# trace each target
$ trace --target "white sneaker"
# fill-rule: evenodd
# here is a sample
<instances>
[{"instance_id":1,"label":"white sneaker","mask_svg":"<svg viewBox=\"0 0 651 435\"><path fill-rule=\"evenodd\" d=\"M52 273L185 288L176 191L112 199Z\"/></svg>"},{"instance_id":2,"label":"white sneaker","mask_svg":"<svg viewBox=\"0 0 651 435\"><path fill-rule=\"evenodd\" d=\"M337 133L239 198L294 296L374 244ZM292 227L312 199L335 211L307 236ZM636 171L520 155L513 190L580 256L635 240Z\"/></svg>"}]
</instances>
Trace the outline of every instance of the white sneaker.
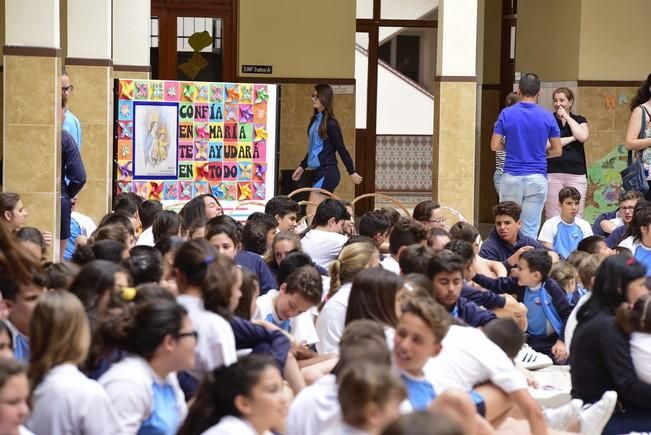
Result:
<instances>
[{"instance_id":1,"label":"white sneaker","mask_svg":"<svg viewBox=\"0 0 651 435\"><path fill-rule=\"evenodd\" d=\"M581 412L579 417L580 421L580 433L587 435L601 434L604 428L610 419L614 410L617 400L617 393L614 391L606 391L599 401L585 407Z\"/></svg>"},{"instance_id":2,"label":"white sneaker","mask_svg":"<svg viewBox=\"0 0 651 435\"><path fill-rule=\"evenodd\" d=\"M527 344L525 343L517 355L515 361L524 368L531 370L535 370L544 368L553 365L552 359L548 356L542 353L536 351Z\"/></svg>"},{"instance_id":3,"label":"white sneaker","mask_svg":"<svg viewBox=\"0 0 651 435\"><path fill-rule=\"evenodd\" d=\"M564 430L569 427L571 423L575 421L579 418L580 412L583 406L583 401L579 399L574 399L565 405L554 408L547 408L543 410L547 427L551 429Z\"/></svg>"}]
</instances>

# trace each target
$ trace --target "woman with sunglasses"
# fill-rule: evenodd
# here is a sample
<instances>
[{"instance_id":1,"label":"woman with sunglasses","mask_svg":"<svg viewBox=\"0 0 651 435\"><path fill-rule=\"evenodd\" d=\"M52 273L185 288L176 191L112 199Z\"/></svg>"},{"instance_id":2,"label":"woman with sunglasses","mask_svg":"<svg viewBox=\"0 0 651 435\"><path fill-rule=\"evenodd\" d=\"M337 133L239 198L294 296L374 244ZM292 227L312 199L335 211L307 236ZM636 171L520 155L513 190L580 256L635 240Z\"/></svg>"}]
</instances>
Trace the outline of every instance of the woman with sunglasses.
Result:
<instances>
[{"instance_id":1,"label":"woman with sunglasses","mask_svg":"<svg viewBox=\"0 0 651 435\"><path fill-rule=\"evenodd\" d=\"M176 377L176 371L191 369L194 364L197 335L184 307L172 300L159 298L144 303L136 307L132 315L129 310L125 310L122 348L132 355L115 364L100 378L99 382L106 390L119 417L120 429L117 433L126 434L174 434L187 413L187 407Z\"/></svg>"},{"instance_id":2,"label":"woman with sunglasses","mask_svg":"<svg viewBox=\"0 0 651 435\"><path fill-rule=\"evenodd\" d=\"M312 95L313 115L309 123L307 131L308 137L308 150L304 158L291 176L294 181L299 181L305 169L309 167L314 173L314 188L320 188L333 193L340 180L340 174L335 153L339 154L354 184L361 184L362 177L357 173L352 159L344 143L341 128L334 114L333 107L333 92L332 87L326 84L316 84ZM311 192L309 198L307 216L312 216L317 205L327 197L321 193Z\"/></svg>"}]
</instances>

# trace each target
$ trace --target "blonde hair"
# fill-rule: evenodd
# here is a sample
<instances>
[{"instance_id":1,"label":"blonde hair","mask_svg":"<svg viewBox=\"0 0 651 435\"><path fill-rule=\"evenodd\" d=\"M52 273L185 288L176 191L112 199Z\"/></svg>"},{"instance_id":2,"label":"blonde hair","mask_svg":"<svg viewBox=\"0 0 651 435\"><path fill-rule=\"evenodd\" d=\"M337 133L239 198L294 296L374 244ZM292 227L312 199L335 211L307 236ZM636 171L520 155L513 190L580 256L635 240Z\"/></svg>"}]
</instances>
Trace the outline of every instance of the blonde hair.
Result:
<instances>
[{"instance_id":1,"label":"blonde hair","mask_svg":"<svg viewBox=\"0 0 651 435\"><path fill-rule=\"evenodd\" d=\"M337 258L329 265L330 287L326 300L334 296L342 284L352 282L357 273L364 269L370 263L372 256L377 250L376 246L368 242L356 242L344 247Z\"/></svg>"},{"instance_id":2,"label":"blonde hair","mask_svg":"<svg viewBox=\"0 0 651 435\"><path fill-rule=\"evenodd\" d=\"M601 254L590 254L589 256L581 260L578 266L578 272L580 280L583 285L585 289L592 289L591 281L596 275L597 270L603 261L607 257Z\"/></svg>"},{"instance_id":3,"label":"blonde hair","mask_svg":"<svg viewBox=\"0 0 651 435\"><path fill-rule=\"evenodd\" d=\"M33 313L30 323L30 346L31 354L28 375L33 393L50 369L63 363L81 364L86 359L90 345L90 329L88 321L83 305L77 297L67 291L54 291L44 293L40 296Z\"/></svg>"},{"instance_id":4,"label":"blonde hair","mask_svg":"<svg viewBox=\"0 0 651 435\"><path fill-rule=\"evenodd\" d=\"M294 249L297 250L302 251L302 247L300 239L297 234L293 231L289 230L284 230L279 232L275 235L270 249L265 253L263 258L265 262L269 266L274 267L275 259L275 255L274 253L276 244L281 241L290 241L294 243Z\"/></svg>"},{"instance_id":5,"label":"blonde hair","mask_svg":"<svg viewBox=\"0 0 651 435\"><path fill-rule=\"evenodd\" d=\"M450 325L450 315L444 308L431 297L424 298L420 297L406 296L401 303L401 308L402 314L410 313L418 317L426 323L434 335L437 343L440 343L447 333Z\"/></svg>"},{"instance_id":6,"label":"blonde hair","mask_svg":"<svg viewBox=\"0 0 651 435\"><path fill-rule=\"evenodd\" d=\"M342 412L342 420L351 425L357 427L367 424L366 412L369 404L377 404L381 409L390 400L395 398L401 401L406 398L405 388L400 380L392 373L389 367L366 362L359 364L352 364L343 371L337 378L338 386L338 397Z\"/></svg>"},{"instance_id":7,"label":"blonde hair","mask_svg":"<svg viewBox=\"0 0 651 435\"><path fill-rule=\"evenodd\" d=\"M561 287L565 288L569 284L572 279L576 279L578 275L578 271L573 265L566 261L560 261L562 262L555 263L552 267L549 276L558 283Z\"/></svg>"}]
</instances>

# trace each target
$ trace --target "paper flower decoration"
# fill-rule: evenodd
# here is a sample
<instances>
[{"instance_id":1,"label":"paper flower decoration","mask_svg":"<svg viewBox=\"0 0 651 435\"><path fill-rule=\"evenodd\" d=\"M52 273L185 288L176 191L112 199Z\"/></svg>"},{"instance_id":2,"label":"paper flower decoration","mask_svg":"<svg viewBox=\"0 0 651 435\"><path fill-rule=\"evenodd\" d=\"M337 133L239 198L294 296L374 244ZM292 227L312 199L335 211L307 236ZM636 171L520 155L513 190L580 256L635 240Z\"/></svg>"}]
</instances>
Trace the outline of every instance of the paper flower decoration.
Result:
<instances>
[{"instance_id":1,"label":"paper flower decoration","mask_svg":"<svg viewBox=\"0 0 651 435\"><path fill-rule=\"evenodd\" d=\"M259 164L255 164L255 172L254 176L256 180L259 180L264 181L267 168L267 166L265 165Z\"/></svg>"},{"instance_id":2,"label":"paper flower decoration","mask_svg":"<svg viewBox=\"0 0 651 435\"><path fill-rule=\"evenodd\" d=\"M210 135L208 125L204 124L205 125L198 125L196 128L196 137L199 139L208 139Z\"/></svg>"},{"instance_id":3,"label":"paper flower decoration","mask_svg":"<svg viewBox=\"0 0 651 435\"><path fill-rule=\"evenodd\" d=\"M225 104L226 117L225 121L227 122L230 121L237 122L237 105L231 105L227 104L226 106Z\"/></svg>"},{"instance_id":4,"label":"paper flower decoration","mask_svg":"<svg viewBox=\"0 0 651 435\"><path fill-rule=\"evenodd\" d=\"M118 164L120 175L119 179L125 181L130 179L133 173L132 168L132 161L129 161L122 165Z\"/></svg>"},{"instance_id":5,"label":"paper flower decoration","mask_svg":"<svg viewBox=\"0 0 651 435\"><path fill-rule=\"evenodd\" d=\"M237 103L239 101L240 93L237 85L227 89L227 102L233 102Z\"/></svg>"},{"instance_id":6,"label":"paper flower decoration","mask_svg":"<svg viewBox=\"0 0 651 435\"><path fill-rule=\"evenodd\" d=\"M131 81L125 81L121 82L121 97L123 97L126 99L133 99L134 83Z\"/></svg>"},{"instance_id":7,"label":"paper flower decoration","mask_svg":"<svg viewBox=\"0 0 651 435\"><path fill-rule=\"evenodd\" d=\"M254 142L258 142L266 140L268 136L266 130L264 126L256 126L255 129L255 137Z\"/></svg>"},{"instance_id":8,"label":"paper flower decoration","mask_svg":"<svg viewBox=\"0 0 651 435\"><path fill-rule=\"evenodd\" d=\"M209 194L210 192L210 186L205 182L196 182L195 185L196 194L199 195L205 194Z\"/></svg>"},{"instance_id":9,"label":"paper flower decoration","mask_svg":"<svg viewBox=\"0 0 651 435\"><path fill-rule=\"evenodd\" d=\"M127 122L119 121L118 124L118 137L121 139L131 139L133 135L133 127L131 122Z\"/></svg>"},{"instance_id":10,"label":"paper flower decoration","mask_svg":"<svg viewBox=\"0 0 651 435\"><path fill-rule=\"evenodd\" d=\"M120 114L125 118L129 118L130 116L130 107L128 103L122 103L120 106Z\"/></svg>"},{"instance_id":11,"label":"paper flower decoration","mask_svg":"<svg viewBox=\"0 0 651 435\"><path fill-rule=\"evenodd\" d=\"M250 122L253 117L253 115L252 106L247 104L243 104L239 106L240 117L239 118L239 122Z\"/></svg>"},{"instance_id":12,"label":"paper flower decoration","mask_svg":"<svg viewBox=\"0 0 651 435\"><path fill-rule=\"evenodd\" d=\"M161 199L161 195L163 191L164 185L163 183L154 182L150 182L151 189L150 192L150 199L160 200Z\"/></svg>"},{"instance_id":13,"label":"paper flower decoration","mask_svg":"<svg viewBox=\"0 0 651 435\"><path fill-rule=\"evenodd\" d=\"M136 90L137 88L136 94L136 98L139 99L147 99L149 94L149 90L148 83L137 82L136 85Z\"/></svg>"},{"instance_id":14,"label":"paper flower decoration","mask_svg":"<svg viewBox=\"0 0 651 435\"><path fill-rule=\"evenodd\" d=\"M233 183L229 183L224 185L224 199L227 200L235 200L237 195L237 185Z\"/></svg>"},{"instance_id":15,"label":"paper flower decoration","mask_svg":"<svg viewBox=\"0 0 651 435\"><path fill-rule=\"evenodd\" d=\"M264 200L266 195L266 185L263 183L255 183L253 184L254 190L254 199L259 199Z\"/></svg>"},{"instance_id":16,"label":"paper flower decoration","mask_svg":"<svg viewBox=\"0 0 651 435\"><path fill-rule=\"evenodd\" d=\"M176 97L177 91L176 87L172 86L171 86L167 88L167 93L168 97L172 98Z\"/></svg>"},{"instance_id":17,"label":"paper flower decoration","mask_svg":"<svg viewBox=\"0 0 651 435\"><path fill-rule=\"evenodd\" d=\"M183 97L191 101L193 101L195 95L197 91L197 89L195 85L188 85L184 84L183 87Z\"/></svg>"},{"instance_id":18,"label":"paper flower decoration","mask_svg":"<svg viewBox=\"0 0 651 435\"><path fill-rule=\"evenodd\" d=\"M200 85L198 98L203 100L207 100L209 97L209 89L207 85L202 85L204 86L201 86Z\"/></svg>"},{"instance_id":19,"label":"paper flower decoration","mask_svg":"<svg viewBox=\"0 0 651 435\"><path fill-rule=\"evenodd\" d=\"M221 182L210 186L212 195L219 199L224 199L224 189L223 191L222 186Z\"/></svg>"},{"instance_id":20,"label":"paper flower decoration","mask_svg":"<svg viewBox=\"0 0 651 435\"><path fill-rule=\"evenodd\" d=\"M121 146L120 155L122 158L126 158L127 157L130 155L130 148L129 144L122 144Z\"/></svg>"},{"instance_id":21,"label":"paper flower decoration","mask_svg":"<svg viewBox=\"0 0 651 435\"><path fill-rule=\"evenodd\" d=\"M195 160L208 160L208 150L209 144L206 142L195 142L195 157L194 155Z\"/></svg>"},{"instance_id":22,"label":"paper flower decoration","mask_svg":"<svg viewBox=\"0 0 651 435\"><path fill-rule=\"evenodd\" d=\"M217 85L212 85L211 90L211 99L212 101L219 102L223 100L223 89L221 86Z\"/></svg>"},{"instance_id":23,"label":"paper flower decoration","mask_svg":"<svg viewBox=\"0 0 651 435\"><path fill-rule=\"evenodd\" d=\"M196 168L195 179L197 180L208 179L209 175L208 164L205 164L201 165L197 165Z\"/></svg>"},{"instance_id":24,"label":"paper flower decoration","mask_svg":"<svg viewBox=\"0 0 651 435\"><path fill-rule=\"evenodd\" d=\"M183 199L183 200L192 198L192 182L180 182L180 189L181 187L180 195L179 199Z\"/></svg>"},{"instance_id":25,"label":"paper flower decoration","mask_svg":"<svg viewBox=\"0 0 651 435\"><path fill-rule=\"evenodd\" d=\"M263 88L259 88L256 92L256 96L255 103L259 103L266 102L268 101L269 97L267 93L266 87L261 87Z\"/></svg>"},{"instance_id":26,"label":"paper flower decoration","mask_svg":"<svg viewBox=\"0 0 651 435\"><path fill-rule=\"evenodd\" d=\"M177 183L173 182L172 183L166 184L165 187L165 191L164 195L166 200L174 200L178 199L178 187Z\"/></svg>"},{"instance_id":27,"label":"paper flower decoration","mask_svg":"<svg viewBox=\"0 0 651 435\"><path fill-rule=\"evenodd\" d=\"M244 183L239 185L239 192L240 190L239 200L244 200L252 198L251 185L247 183Z\"/></svg>"},{"instance_id":28,"label":"paper flower decoration","mask_svg":"<svg viewBox=\"0 0 651 435\"><path fill-rule=\"evenodd\" d=\"M252 168L250 163L239 163L240 179L251 179L251 172Z\"/></svg>"},{"instance_id":29,"label":"paper flower decoration","mask_svg":"<svg viewBox=\"0 0 651 435\"><path fill-rule=\"evenodd\" d=\"M151 84L152 94L152 99L163 99L163 84L154 82Z\"/></svg>"},{"instance_id":30,"label":"paper flower decoration","mask_svg":"<svg viewBox=\"0 0 651 435\"><path fill-rule=\"evenodd\" d=\"M118 186L120 192L124 192L126 193L131 192L132 185L131 182L120 182L119 181Z\"/></svg>"},{"instance_id":31,"label":"paper flower decoration","mask_svg":"<svg viewBox=\"0 0 651 435\"><path fill-rule=\"evenodd\" d=\"M146 182L137 182L139 183L135 183L134 188L135 186L135 193L142 197L146 199L147 195L148 187Z\"/></svg>"},{"instance_id":32,"label":"paper flower decoration","mask_svg":"<svg viewBox=\"0 0 651 435\"><path fill-rule=\"evenodd\" d=\"M240 102L251 102L252 98L252 87L250 86L242 86L241 89L242 93L241 94Z\"/></svg>"}]
</instances>

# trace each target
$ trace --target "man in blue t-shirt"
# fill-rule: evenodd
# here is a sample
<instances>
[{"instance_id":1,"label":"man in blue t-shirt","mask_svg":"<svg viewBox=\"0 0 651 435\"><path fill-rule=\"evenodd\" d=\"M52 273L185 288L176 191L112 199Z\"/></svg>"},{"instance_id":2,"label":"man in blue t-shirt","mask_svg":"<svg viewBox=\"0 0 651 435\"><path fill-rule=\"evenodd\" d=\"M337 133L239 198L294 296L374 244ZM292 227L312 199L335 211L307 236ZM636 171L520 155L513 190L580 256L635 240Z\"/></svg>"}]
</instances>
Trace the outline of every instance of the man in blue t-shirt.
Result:
<instances>
[{"instance_id":1,"label":"man in blue t-shirt","mask_svg":"<svg viewBox=\"0 0 651 435\"><path fill-rule=\"evenodd\" d=\"M499 196L501 201L514 201L522 207L521 217L523 224L522 231L524 235L535 239L540 225L541 215L547 194L547 158L560 156L563 152L560 140L560 131L552 114L536 104L540 91L540 80L536 74L526 72L520 79L518 92L522 98L520 102L502 110L495 125L490 145L493 151L506 151L504 174L501 179ZM546 147L549 140L550 148Z\"/></svg>"}]
</instances>

